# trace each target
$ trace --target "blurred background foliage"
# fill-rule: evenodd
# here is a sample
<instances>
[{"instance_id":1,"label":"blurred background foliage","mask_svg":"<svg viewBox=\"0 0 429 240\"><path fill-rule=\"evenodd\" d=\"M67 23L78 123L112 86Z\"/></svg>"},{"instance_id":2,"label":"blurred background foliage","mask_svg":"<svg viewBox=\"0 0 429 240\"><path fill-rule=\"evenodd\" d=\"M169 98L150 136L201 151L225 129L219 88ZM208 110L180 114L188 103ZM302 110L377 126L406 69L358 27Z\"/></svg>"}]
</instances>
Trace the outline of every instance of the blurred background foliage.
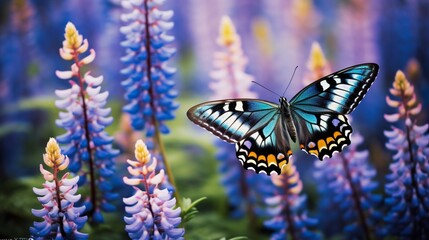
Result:
<instances>
[{"instance_id":1,"label":"blurred background foliage","mask_svg":"<svg viewBox=\"0 0 429 240\"><path fill-rule=\"evenodd\" d=\"M173 21L176 26L168 32L176 38L172 45L178 50L171 64L179 70L174 78L180 94L178 100L180 107L174 120L168 123L172 133L163 137L167 153L181 195L195 199L204 196L208 197L199 207L200 213L187 227L187 238L192 239L217 239L243 235L252 239L270 236L267 229L249 229L249 219L234 219L229 216L228 201L219 179L214 137L191 124L186 117L186 111L189 107L207 99L211 93L207 86L211 79L208 74L212 71L213 53L218 49L216 42L220 20L223 15L230 16L241 38L243 50L248 59L246 72L254 76L255 80L271 89L284 89L295 67L299 66L291 86L286 94L289 99L304 86L301 80L304 76L312 42L320 42L333 71L364 62L377 62L380 66L379 76L364 100L353 114L353 126L366 138L363 144L370 152L370 158L378 173L377 180L383 184L391 156L383 146L386 140L382 133L388 126L382 115L390 112L385 102L385 97L393 81L395 72L400 69L404 71L414 86L425 110L429 104L429 49L426 45L429 41L429 1L425 0L268 0L215 0L171 0L165 2L164 7L174 11ZM41 185L42 179L38 171L47 140L64 132L54 124L59 111L54 104L54 89L65 89L68 83L62 81L55 76L55 70L63 70L67 67L57 54L63 40L64 26L68 21L72 21L97 52L97 59L91 66L93 75L104 75L104 89L110 92L108 104L116 121L106 131L113 136L119 131L124 90L120 84L124 77L119 73L123 66L119 58L124 55L124 49L119 45L123 38L119 31L121 24L119 17L121 13L120 0L76 0L70 1L48 0L2 0L0 4L0 149L1 156L0 179L0 237L24 237L29 235L28 228L34 219L29 209L39 207L32 187ZM90 228L92 239L114 238L118 239L126 237L121 213L113 213L106 216L106 224ZM315 209L317 202L314 179L311 172L313 159L298 153L297 166L303 181L310 212ZM261 99L277 102L277 97L256 86L251 86ZM124 156L118 163L121 173L125 175ZM421 122L427 122L427 111L423 110ZM83 232L88 232L90 227L86 226Z\"/></svg>"}]
</instances>

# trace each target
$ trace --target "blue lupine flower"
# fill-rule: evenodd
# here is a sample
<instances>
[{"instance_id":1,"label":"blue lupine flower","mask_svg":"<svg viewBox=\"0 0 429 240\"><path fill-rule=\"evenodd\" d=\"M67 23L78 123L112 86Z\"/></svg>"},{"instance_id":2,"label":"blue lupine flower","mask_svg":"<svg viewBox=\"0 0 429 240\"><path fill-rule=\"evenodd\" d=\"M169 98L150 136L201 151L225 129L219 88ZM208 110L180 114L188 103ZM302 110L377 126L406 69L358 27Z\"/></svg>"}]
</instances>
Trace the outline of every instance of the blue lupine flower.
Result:
<instances>
[{"instance_id":1,"label":"blue lupine flower","mask_svg":"<svg viewBox=\"0 0 429 240\"><path fill-rule=\"evenodd\" d=\"M390 93L400 100L396 100L392 99L388 96L386 100L389 106L399 109L397 113L385 115L385 118L388 122L395 123L400 126L392 125L391 130L385 131L385 135L388 139L387 148L395 152L389 167L391 173L386 176L387 182L385 186L386 197L385 202L388 207L388 212L384 219L388 227L384 232L385 235L391 235L400 236L409 239L429 239L429 163L428 159L429 151L429 134L427 134L429 124L417 125L416 118L421 112L422 105L418 103L414 88L408 81L402 72L398 70Z\"/></svg>"},{"instance_id":2,"label":"blue lupine flower","mask_svg":"<svg viewBox=\"0 0 429 240\"><path fill-rule=\"evenodd\" d=\"M332 158L326 161L320 161L316 162L316 169L315 176L317 180L321 200L319 201L320 213L320 219L323 219L322 224L324 232L329 236L342 232L346 234L348 238L367 239L373 238L376 233L377 225L382 218L381 213L375 208L380 205L382 200L381 196L373 193L378 185L373 179L376 175L376 170L368 163L368 150L359 151L358 147L363 141L362 135L354 133L351 138L352 144L346 148L343 152L334 154Z\"/></svg>"},{"instance_id":3,"label":"blue lupine flower","mask_svg":"<svg viewBox=\"0 0 429 240\"><path fill-rule=\"evenodd\" d=\"M219 161L219 170L221 174L221 183L225 190L230 206L232 209L231 216L239 218L247 214L249 218L253 218L255 214L259 216L265 216L265 211L263 209L264 205L262 197L264 196L272 194L274 187L269 176L262 174L258 174L252 171L245 170L235 156L234 148L229 144L219 140L215 143L218 149L217 158Z\"/></svg>"},{"instance_id":4,"label":"blue lupine flower","mask_svg":"<svg viewBox=\"0 0 429 240\"><path fill-rule=\"evenodd\" d=\"M311 230L317 225L318 221L307 216L306 205L306 196L302 192L303 185L292 159L292 157L286 166L282 170L282 174L273 176L271 177L274 185L278 187L272 196L266 197L265 201L268 206L266 211L270 218L264 222L265 226L276 231L271 237L271 239L286 239L288 235L293 239L320 239L320 235Z\"/></svg>"},{"instance_id":5,"label":"blue lupine flower","mask_svg":"<svg viewBox=\"0 0 429 240\"><path fill-rule=\"evenodd\" d=\"M183 239L184 229L178 227L181 222L181 207L176 208L176 200L167 189L160 189L159 186L165 177L163 169L156 173L157 158L152 158L146 146L142 140L138 140L135 145L135 155L136 161L130 160L126 161L131 165L127 168L133 178L123 177L124 182L134 188L135 192L131 197L122 199L126 205L125 210L130 216L125 216L124 220L127 224L125 229L128 233L130 238L135 239ZM137 186L142 184L143 190Z\"/></svg>"},{"instance_id":6,"label":"blue lupine flower","mask_svg":"<svg viewBox=\"0 0 429 240\"><path fill-rule=\"evenodd\" d=\"M90 198L86 203L87 209L93 217L94 221L99 222L103 221L100 211L112 211L116 208L109 202L120 197L112 192L113 184L111 181L114 176L114 159L120 152L112 148L113 137L110 136L103 130L114 121L110 115L111 109L104 107L108 96L108 91L102 92L100 85L103 80L103 76L95 77L91 76L89 72L84 73L82 67L92 62L95 57L95 52L92 48L89 55L83 59L79 59L79 55L87 51L88 47L88 41L83 39L72 23L68 23L66 27L65 39L63 46L60 50L61 57L66 60L73 60L74 63L71 67L71 71L56 71L57 76L62 79L68 79L71 86L71 89L58 90L54 93L61 99L56 101L56 106L61 109L65 110L65 112L60 112L59 118L56 122L57 126L64 128L66 133L56 138L58 142L65 145L65 149L64 153L70 157L70 171L81 174L79 185L84 185L88 180L91 190L91 194ZM76 78L77 82L71 79ZM98 190L94 189L98 186Z\"/></svg>"},{"instance_id":7,"label":"blue lupine flower","mask_svg":"<svg viewBox=\"0 0 429 240\"><path fill-rule=\"evenodd\" d=\"M136 130L144 130L147 138L146 142L150 150L155 149L155 143L159 144L155 138L160 133L167 134L169 130L165 123L166 120L172 120L174 117L174 111L178 106L174 101L178 93L173 88L175 84L171 79L177 69L167 66L167 61L175 54L175 49L166 45L174 40L174 37L167 35L166 32L172 28L174 24L168 20L173 16L173 11L163 11L159 9L165 0L149 0L145 1L137 0L122 0L122 6L129 12L122 14L122 19L125 24L120 30L125 36L126 40L121 43L126 49L126 54L121 60L127 65L121 72L128 77L122 83L126 90L125 98L129 104L124 106L123 111L129 113L131 117L131 125Z\"/></svg>"},{"instance_id":8,"label":"blue lupine flower","mask_svg":"<svg viewBox=\"0 0 429 240\"><path fill-rule=\"evenodd\" d=\"M47 166L53 169L53 173L47 170L40 163L40 170L43 176L46 181L41 189L37 188L33 188L34 193L40 196L37 200L42 204L43 208L39 210L32 209L32 213L37 217L43 218L43 222L35 222L30 229L32 237L39 239L87 239L88 235L79 231L87 221L87 217L82 215L86 206L76 207L74 205L81 197L81 195L76 195L78 188L77 183L80 177L68 178L69 173L65 173L60 179L58 171L62 171L68 167L69 161L68 157L62 155L58 144L53 137L48 142L46 148L46 154L43 155L44 161Z\"/></svg>"}]
</instances>

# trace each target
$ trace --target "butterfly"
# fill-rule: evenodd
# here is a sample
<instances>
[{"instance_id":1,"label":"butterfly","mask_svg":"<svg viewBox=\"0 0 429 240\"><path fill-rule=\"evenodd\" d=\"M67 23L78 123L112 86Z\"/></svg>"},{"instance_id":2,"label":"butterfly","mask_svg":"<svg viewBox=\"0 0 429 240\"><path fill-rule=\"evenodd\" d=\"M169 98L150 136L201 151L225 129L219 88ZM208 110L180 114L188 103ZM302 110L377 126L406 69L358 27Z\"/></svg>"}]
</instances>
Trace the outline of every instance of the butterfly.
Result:
<instances>
[{"instance_id":1,"label":"butterfly","mask_svg":"<svg viewBox=\"0 0 429 240\"><path fill-rule=\"evenodd\" d=\"M349 67L326 76L312 83L300 91L289 101L284 97L279 97L279 104L257 99L230 99L205 102L192 107L187 111L187 115L190 120L227 142L235 144L237 157L245 169L253 170L258 173L273 174L280 174L282 169L288 162L292 154L290 141L298 141L300 148L308 153L317 156L321 161L326 157L331 157L335 151L341 152L343 148L351 143L350 138L352 129L345 114L351 113L361 101L376 78L379 68L376 63L366 63Z\"/></svg>"}]
</instances>

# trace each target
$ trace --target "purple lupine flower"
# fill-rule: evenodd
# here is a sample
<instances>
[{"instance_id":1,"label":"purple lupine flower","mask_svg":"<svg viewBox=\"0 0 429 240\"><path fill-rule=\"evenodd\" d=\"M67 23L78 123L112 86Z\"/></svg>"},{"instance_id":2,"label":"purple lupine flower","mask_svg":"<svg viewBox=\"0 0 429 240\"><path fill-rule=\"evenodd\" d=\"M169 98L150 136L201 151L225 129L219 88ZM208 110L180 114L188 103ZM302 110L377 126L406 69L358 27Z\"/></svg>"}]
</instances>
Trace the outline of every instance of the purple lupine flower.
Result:
<instances>
[{"instance_id":1,"label":"purple lupine flower","mask_svg":"<svg viewBox=\"0 0 429 240\"><path fill-rule=\"evenodd\" d=\"M289 163L282 168L282 175L271 176L273 184L278 187L277 188L273 195L265 198L265 201L268 206L266 211L270 218L264 222L264 225L269 228L274 230L275 232L271 237L271 239L286 239L287 235L294 239L320 239L320 235L311 230L317 225L318 221L307 216L306 205L306 196L302 192L303 185L299 175L293 162L293 156L289 161Z\"/></svg>"},{"instance_id":2,"label":"purple lupine flower","mask_svg":"<svg viewBox=\"0 0 429 240\"><path fill-rule=\"evenodd\" d=\"M178 93L173 89L175 83L171 79L177 69L167 66L168 62L175 52L175 48L166 46L175 39L166 33L174 24L168 20L173 16L173 11L165 11L159 10L165 0L122 0L122 5L128 12L121 15L122 20L125 24L120 30L125 36L126 40L120 44L126 48L126 55L120 59L127 65L121 72L128 77L122 83L126 90L125 98L129 104L124 106L123 111L129 113L131 117L131 125L136 130L144 130L147 138L146 142L150 150L158 148L155 144L159 144L159 133L167 134L169 130L165 123L166 120L172 120L174 117L174 111L179 107L174 101Z\"/></svg>"},{"instance_id":3,"label":"purple lupine flower","mask_svg":"<svg viewBox=\"0 0 429 240\"><path fill-rule=\"evenodd\" d=\"M65 110L65 112L60 112L59 118L56 122L57 126L64 128L66 133L57 137L57 141L64 145L65 150L64 153L70 157L70 171L81 175L79 186L88 183L90 187L91 196L85 203L90 216L92 216L94 222L103 222L100 210L109 212L115 210L115 206L109 202L118 198L118 194L112 192L113 184L111 181L114 176L114 159L120 152L112 148L113 137L109 136L104 130L109 125L113 122L113 117L110 116L111 108L104 108L109 92L101 92L101 84L104 76L94 77L89 72L85 72L82 68L93 61L95 57L95 52L92 48L89 55L79 60L79 55L85 53L88 49L88 41L80 35L73 24L69 22L66 26L65 35L63 46L60 50L60 54L63 59L73 61L70 71L57 71L56 74L61 79L69 80L71 88L63 90L56 90L55 93L61 99L56 101L56 106L61 109Z\"/></svg>"},{"instance_id":4,"label":"purple lupine flower","mask_svg":"<svg viewBox=\"0 0 429 240\"><path fill-rule=\"evenodd\" d=\"M135 239L183 239L184 229L178 227L181 222L181 207L176 208L176 200L167 189L160 189L159 186L165 177L163 169L156 173L157 158L152 158L146 146L142 140L138 140L135 145L135 156L136 160L126 160L131 165L127 168L133 178L123 177L124 182L134 188L135 192L131 197L122 199L126 205L125 210L130 216L125 216L126 228L130 238ZM142 189L137 186L142 185Z\"/></svg>"},{"instance_id":5,"label":"purple lupine flower","mask_svg":"<svg viewBox=\"0 0 429 240\"><path fill-rule=\"evenodd\" d=\"M246 73L245 70L247 63L247 59L242 50L240 37L236 32L235 28L230 18L226 16L224 16L221 21L219 35L217 42L220 47L222 47L222 51L215 52L213 61L214 69L210 75L214 81L209 84L214 93L212 97L214 99L237 98L257 98L256 94L250 90L250 86L252 83L253 77Z\"/></svg>"},{"instance_id":6,"label":"purple lupine flower","mask_svg":"<svg viewBox=\"0 0 429 240\"><path fill-rule=\"evenodd\" d=\"M393 85L389 92L399 100L392 99L388 95L386 99L388 105L398 110L398 112L393 114L386 114L385 118L388 122L392 123L391 130L385 131L385 135L388 139L387 148L395 152L389 167L391 173L386 176L387 182L385 186L386 197L385 202L388 207L388 212L384 219L387 226L383 234L398 236L409 239L425 239L429 238L429 165L428 157L429 153L429 143L428 124L418 125L416 121L417 116L421 113L422 106L418 101L413 87L402 72L397 71Z\"/></svg>"},{"instance_id":7,"label":"purple lupine flower","mask_svg":"<svg viewBox=\"0 0 429 240\"><path fill-rule=\"evenodd\" d=\"M44 162L48 167L52 168L53 172L44 169L43 165L40 163L40 170L45 180L42 188L33 188L33 192L40 196L38 199L43 207L41 210L32 209L32 213L37 217L43 218L43 222L34 222L30 230L32 236L36 239L87 239L88 235L78 231L83 227L87 220L87 216L82 216L86 206L76 207L73 205L81 198L80 194L76 195L78 188L77 183L79 180L79 175L68 179L69 173L65 173L60 179L59 172L65 170L69 164L69 160L67 156L62 155L58 144L54 138L50 138L46 147L46 152L43 156Z\"/></svg>"},{"instance_id":8,"label":"purple lupine flower","mask_svg":"<svg viewBox=\"0 0 429 240\"><path fill-rule=\"evenodd\" d=\"M320 197L319 203L321 226L327 236L331 236L340 232L345 232L349 238L357 237L364 239L369 239L374 235L375 225L381 218L380 214L375 208L381 201L381 196L372 193L374 189L378 186L372 179L376 174L376 170L368 163L368 151L359 151L358 146L363 142L363 138L358 134L353 134L351 140L352 144L341 153L334 154L330 161L322 161L315 162L316 168L314 175L317 180ZM325 59L321 46L316 42L312 44L311 52L307 66L309 70L304 79L305 84L309 84L316 79L322 78L330 72L329 62Z\"/></svg>"},{"instance_id":9,"label":"purple lupine flower","mask_svg":"<svg viewBox=\"0 0 429 240\"><path fill-rule=\"evenodd\" d=\"M373 193L379 185L372 179L376 177L376 171L369 163L368 158L369 152L366 150L358 150L359 145L364 141L363 137L359 133L354 133L351 138L351 145L342 152L336 154L328 161L321 161L315 162L316 166L315 177L317 179L320 196L320 219L323 219L322 224L324 231L327 235L332 235L340 232L344 232L348 238L369 239L373 239L377 231L377 225L382 218L381 214L376 208L381 204L382 200L381 196Z\"/></svg>"},{"instance_id":10,"label":"purple lupine flower","mask_svg":"<svg viewBox=\"0 0 429 240\"><path fill-rule=\"evenodd\" d=\"M212 99L238 98L242 97L253 98L257 98L256 94L249 89L253 79L253 77L244 71L247 64L247 60L242 50L240 37L236 32L234 25L229 17L224 16L221 21L220 28L220 33L216 43L223 49L214 54L214 70L210 73L213 80L209 85L213 92ZM229 144L217 139L216 144L218 149L217 158L219 161L219 167L221 175L221 182L225 189L229 203L233 209L232 216L237 217L242 217L245 213L249 214L251 219L258 212L260 196L270 190L269 186L272 185L269 177L261 174L259 175L254 172L244 170L236 157L234 147Z\"/></svg>"}]
</instances>

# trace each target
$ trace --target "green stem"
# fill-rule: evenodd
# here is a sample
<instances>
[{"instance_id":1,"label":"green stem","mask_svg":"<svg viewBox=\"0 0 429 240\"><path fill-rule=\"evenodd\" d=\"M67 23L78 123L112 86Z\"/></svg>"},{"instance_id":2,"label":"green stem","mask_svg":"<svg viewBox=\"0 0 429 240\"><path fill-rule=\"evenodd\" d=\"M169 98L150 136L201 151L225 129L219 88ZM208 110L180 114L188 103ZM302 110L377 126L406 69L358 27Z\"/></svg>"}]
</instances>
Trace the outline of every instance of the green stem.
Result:
<instances>
[{"instance_id":1,"label":"green stem","mask_svg":"<svg viewBox=\"0 0 429 240\"><path fill-rule=\"evenodd\" d=\"M181 206L181 200L179 192L171 169L166 157L166 153L164 145L161 139L161 134L159 130L159 124L156 120L155 123L155 128L156 132L155 137L155 141L158 147L158 149L162 157L165 170L167 174L168 178L170 182L174 188L175 189L173 194L176 199L178 207L179 206Z\"/></svg>"}]
</instances>

